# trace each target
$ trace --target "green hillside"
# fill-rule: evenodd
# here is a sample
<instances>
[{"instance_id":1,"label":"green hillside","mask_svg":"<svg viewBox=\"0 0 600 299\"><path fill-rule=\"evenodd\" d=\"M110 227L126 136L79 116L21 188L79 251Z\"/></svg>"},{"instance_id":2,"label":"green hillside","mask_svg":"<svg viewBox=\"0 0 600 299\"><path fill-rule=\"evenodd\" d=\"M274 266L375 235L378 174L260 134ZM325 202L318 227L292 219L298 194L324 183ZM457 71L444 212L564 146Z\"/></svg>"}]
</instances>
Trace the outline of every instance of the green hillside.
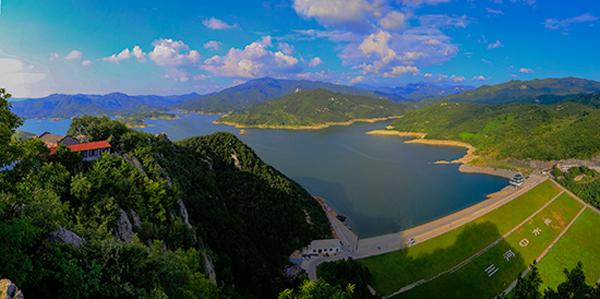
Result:
<instances>
[{"instance_id":1,"label":"green hillside","mask_svg":"<svg viewBox=\"0 0 600 299\"><path fill-rule=\"evenodd\" d=\"M591 93L600 91L600 82L577 78L570 77L566 78L558 78L538 79L526 81L515 80L500 84L494 85L485 85L473 90L471 90L441 98L443 101L461 101L494 104L519 102L534 103L543 103L548 100L551 101L557 96L571 95L585 93Z\"/></svg>"},{"instance_id":2,"label":"green hillside","mask_svg":"<svg viewBox=\"0 0 600 299\"><path fill-rule=\"evenodd\" d=\"M327 220L321 208L303 188L260 160L256 154L233 135L224 133L192 138L174 144L163 135L157 136L128 129L122 123L105 118L85 117L74 119L69 133L74 135L85 134L92 140L108 139L112 146L112 153L92 162L84 162L80 156L60 147L51 157L47 148L37 139L10 139L20 121L9 112L4 93L0 89L0 166L13 165L14 169L0 168L0 277L10 277L30 298L275 298L278 292L292 284L281 272L291 252L315 239L324 238L330 235Z\"/></svg>"},{"instance_id":3,"label":"green hillside","mask_svg":"<svg viewBox=\"0 0 600 299\"><path fill-rule=\"evenodd\" d=\"M219 120L220 122L250 127L298 127L323 126L329 123L337 123L346 122L357 119L368 119L402 115L408 106L374 98L337 93L322 89L297 92L250 108L245 111L225 116Z\"/></svg>"},{"instance_id":4,"label":"green hillside","mask_svg":"<svg viewBox=\"0 0 600 299\"><path fill-rule=\"evenodd\" d=\"M600 134L598 134L598 125L600 121L600 112L593 104L600 96L596 95L595 101L591 96L573 98L575 102L567 101L551 105L527 104L519 104L489 105L458 102L454 103L446 102L432 104L410 112L393 123L394 128L401 131L415 131L428 133L427 138L458 140L473 144L478 150L478 154L496 159L508 158L550 160L572 158L588 159L600 153Z\"/></svg>"}]
</instances>

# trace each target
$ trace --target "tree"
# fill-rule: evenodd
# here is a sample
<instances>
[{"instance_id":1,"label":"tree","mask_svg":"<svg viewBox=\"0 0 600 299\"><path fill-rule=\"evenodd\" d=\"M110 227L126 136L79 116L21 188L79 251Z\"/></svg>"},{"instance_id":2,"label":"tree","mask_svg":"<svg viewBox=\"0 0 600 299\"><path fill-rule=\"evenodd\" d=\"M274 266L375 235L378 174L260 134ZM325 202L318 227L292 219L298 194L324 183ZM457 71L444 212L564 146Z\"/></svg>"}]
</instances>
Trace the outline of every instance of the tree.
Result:
<instances>
[{"instance_id":1,"label":"tree","mask_svg":"<svg viewBox=\"0 0 600 299\"><path fill-rule=\"evenodd\" d=\"M278 299L351 299L354 291L354 285L349 285L344 289L337 286L333 286L322 280L313 281L305 280L300 287L298 291L295 291L291 289L286 289L279 294Z\"/></svg>"},{"instance_id":2,"label":"tree","mask_svg":"<svg viewBox=\"0 0 600 299\"><path fill-rule=\"evenodd\" d=\"M12 136L17 128L22 125L22 120L10 111L10 104L7 100L12 96L4 90L6 89L0 88L0 167L13 161L15 152L15 147L10 144Z\"/></svg>"},{"instance_id":3,"label":"tree","mask_svg":"<svg viewBox=\"0 0 600 299\"><path fill-rule=\"evenodd\" d=\"M368 283L370 279L370 273L367 267L354 260L351 259L347 260L342 260L320 264L317 270L318 277L332 285L342 287L351 284L355 286L354 294L352 298L357 299L380 298L371 294L368 288Z\"/></svg>"},{"instance_id":4,"label":"tree","mask_svg":"<svg viewBox=\"0 0 600 299\"><path fill-rule=\"evenodd\" d=\"M586 282L585 274L582 270L583 266L581 262L578 262L577 266L569 272L566 268L564 271L567 280L559 285L556 290L547 289L544 294L544 298L547 299L574 298L572 299L584 298L588 298L592 293L593 288L589 286Z\"/></svg>"},{"instance_id":5,"label":"tree","mask_svg":"<svg viewBox=\"0 0 600 299\"><path fill-rule=\"evenodd\" d=\"M541 298L541 294L539 290L542 280L535 264L532 264L530 273L524 276L519 275L516 287L515 286L514 297L516 299L534 299Z\"/></svg>"}]
</instances>

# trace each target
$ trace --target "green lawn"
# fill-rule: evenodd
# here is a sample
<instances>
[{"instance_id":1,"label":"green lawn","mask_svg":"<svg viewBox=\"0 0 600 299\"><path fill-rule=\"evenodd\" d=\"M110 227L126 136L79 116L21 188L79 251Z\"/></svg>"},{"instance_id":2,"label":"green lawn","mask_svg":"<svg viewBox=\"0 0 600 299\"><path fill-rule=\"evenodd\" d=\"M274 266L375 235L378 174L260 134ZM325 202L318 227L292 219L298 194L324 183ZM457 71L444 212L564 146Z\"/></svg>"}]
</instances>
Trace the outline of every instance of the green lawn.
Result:
<instances>
[{"instance_id":1,"label":"green lawn","mask_svg":"<svg viewBox=\"0 0 600 299\"><path fill-rule=\"evenodd\" d=\"M576 215L581 208L581 204L563 193L559 198L528 222L500 243L484 253L456 272L442 276L428 283L422 285L408 292L399 295L394 298L492 298L502 292L531 262L541 254ZM494 275L490 276L483 270L493 265L499 269ZM504 256L510 250L516 255L508 260L505 260ZM525 246L521 246L520 241L526 239L530 242ZM533 231L538 228L542 231L536 236ZM549 225L544 224L546 219L551 219Z\"/></svg>"},{"instance_id":2,"label":"green lawn","mask_svg":"<svg viewBox=\"0 0 600 299\"><path fill-rule=\"evenodd\" d=\"M583 262L583 269L586 275L587 281L590 285L595 285L600 275L600 235L598 231L600 228L600 215L588 208L554 247L543 260L539 263L538 267L541 276L544 282L543 289L550 287L554 288L566 279L562 271L566 268L571 269L575 267L578 261Z\"/></svg>"},{"instance_id":3,"label":"green lawn","mask_svg":"<svg viewBox=\"0 0 600 299\"><path fill-rule=\"evenodd\" d=\"M491 243L517 225L560 192L551 182L547 181L538 186L507 204L483 216L469 224L464 225L438 237L426 241L410 248L386 254L374 256L359 261L368 267L372 275L371 284L379 294L389 294L404 286L422 279L429 278L440 272L445 271Z\"/></svg>"}]
</instances>

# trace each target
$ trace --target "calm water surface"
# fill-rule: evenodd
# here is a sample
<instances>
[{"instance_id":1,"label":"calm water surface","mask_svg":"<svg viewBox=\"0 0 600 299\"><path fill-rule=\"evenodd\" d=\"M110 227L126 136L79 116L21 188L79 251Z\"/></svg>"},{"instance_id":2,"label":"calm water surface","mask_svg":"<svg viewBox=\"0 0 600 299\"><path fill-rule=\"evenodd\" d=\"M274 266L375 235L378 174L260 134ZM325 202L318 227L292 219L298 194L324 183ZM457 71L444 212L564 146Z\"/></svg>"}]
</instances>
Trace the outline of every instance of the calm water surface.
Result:
<instances>
[{"instance_id":1,"label":"calm water surface","mask_svg":"<svg viewBox=\"0 0 600 299\"><path fill-rule=\"evenodd\" d=\"M450 160L462 156L465 151L459 148L404 144L402 138L368 135L364 133L370 130L384 128L388 123L362 124L311 131L265 130L251 129L241 137L236 129L227 126L211 124L219 116L209 115L186 114L175 120L149 120L150 127L140 130L152 133L165 133L174 140L221 131L233 132L254 149L261 158L301 184L313 194L324 197L331 206L348 217L349 224L359 236L364 237L393 232L412 227L449 214L485 199L485 195L497 191L507 184L505 179L484 175L459 173L457 165L434 165L435 160ZM21 129L34 133L49 131L64 134L68 128L69 121L27 120Z\"/></svg>"}]
</instances>

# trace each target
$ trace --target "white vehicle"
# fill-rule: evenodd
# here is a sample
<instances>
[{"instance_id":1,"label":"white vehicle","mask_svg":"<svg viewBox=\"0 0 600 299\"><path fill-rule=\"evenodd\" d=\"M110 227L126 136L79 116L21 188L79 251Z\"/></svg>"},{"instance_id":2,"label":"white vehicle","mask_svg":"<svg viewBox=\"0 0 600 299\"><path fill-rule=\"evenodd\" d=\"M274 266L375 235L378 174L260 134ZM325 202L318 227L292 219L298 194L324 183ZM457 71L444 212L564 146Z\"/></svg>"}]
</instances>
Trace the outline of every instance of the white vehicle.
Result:
<instances>
[{"instance_id":1,"label":"white vehicle","mask_svg":"<svg viewBox=\"0 0 600 299\"><path fill-rule=\"evenodd\" d=\"M416 240L414 238L410 238L407 243L408 245L408 247L410 247L416 244Z\"/></svg>"}]
</instances>

